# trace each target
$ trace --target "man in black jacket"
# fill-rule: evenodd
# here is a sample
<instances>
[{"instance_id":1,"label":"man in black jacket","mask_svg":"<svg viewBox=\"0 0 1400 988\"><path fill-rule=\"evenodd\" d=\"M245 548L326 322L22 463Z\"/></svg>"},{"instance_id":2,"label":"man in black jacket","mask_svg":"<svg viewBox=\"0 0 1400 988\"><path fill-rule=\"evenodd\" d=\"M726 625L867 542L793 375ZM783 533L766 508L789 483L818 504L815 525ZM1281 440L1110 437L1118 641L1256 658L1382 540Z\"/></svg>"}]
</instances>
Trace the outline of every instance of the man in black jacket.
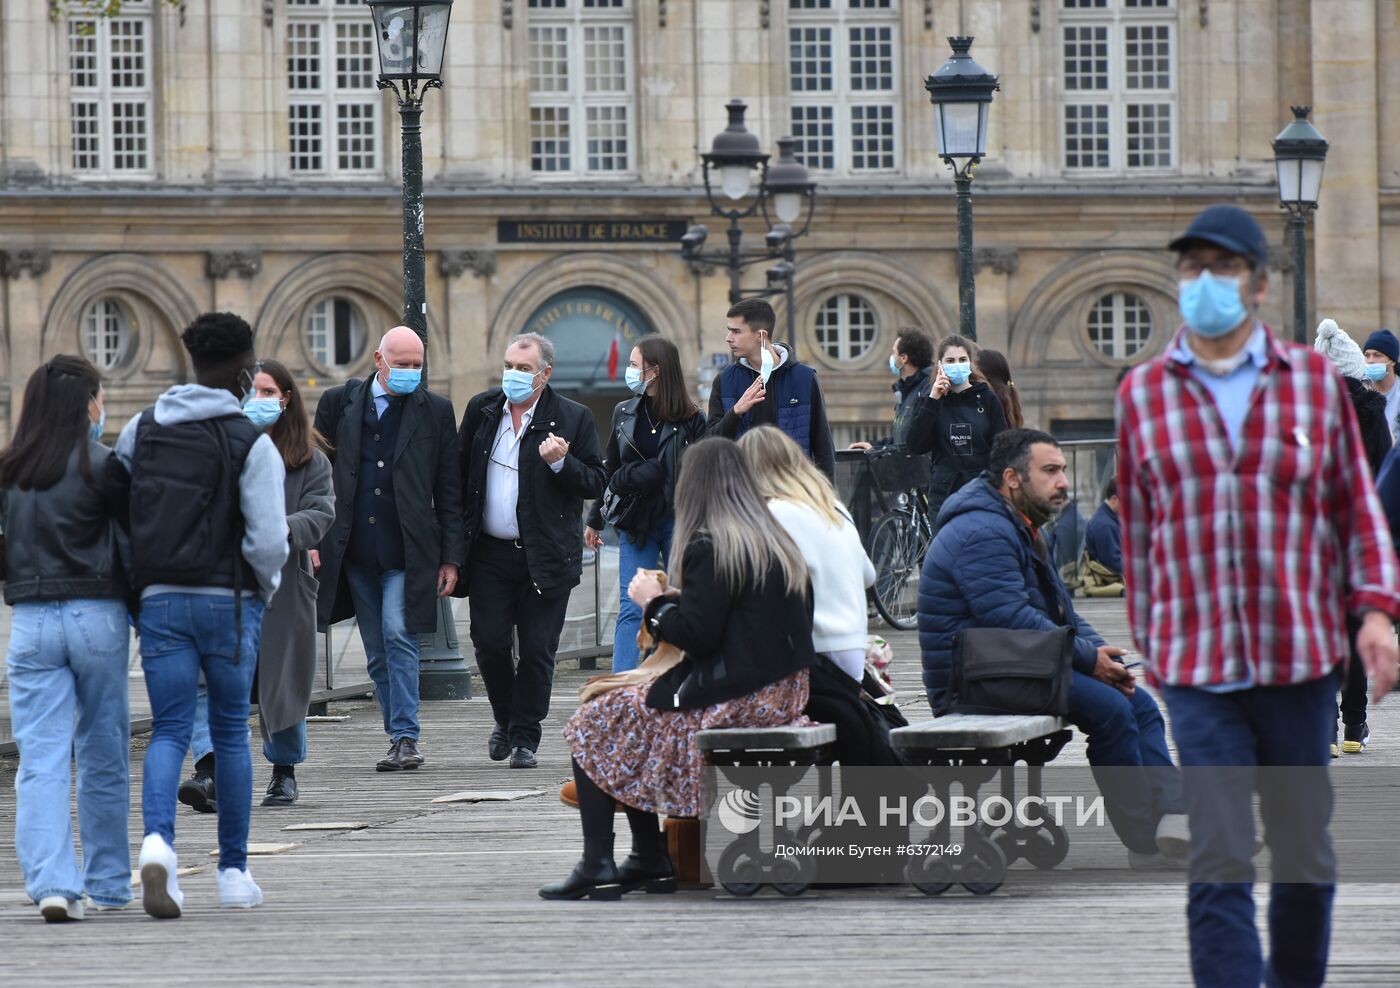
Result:
<instances>
[{"instance_id":1,"label":"man in black jacket","mask_svg":"<svg viewBox=\"0 0 1400 988\"><path fill-rule=\"evenodd\" d=\"M463 589L470 600L471 636L496 723L488 744L491 760L509 760L511 768L533 768L552 689L555 656L571 589L580 582L584 501L601 496L606 478L591 412L550 389L554 345L543 335L530 333L515 337L506 351L501 385L470 400L459 433L461 479L465 497L465 526L468 564ZM519 663L512 663L512 631L518 636Z\"/></svg>"},{"instance_id":2,"label":"man in black jacket","mask_svg":"<svg viewBox=\"0 0 1400 988\"><path fill-rule=\"evenodd\" d=\"M414 769L424 762L419 750L419 634L431 634L437 626L437 599L453 592L465 557L454 414L450 400L420 387L424 344L412 329L398 326L385 334L374 356L376 373L366 381L353 381L327 391L318 402L315 429L332 442L337 516L322 544L317 623L322 630L337 621L356 615L390 748L377 767L379 771Z\"/></svg>"}]
</instances>

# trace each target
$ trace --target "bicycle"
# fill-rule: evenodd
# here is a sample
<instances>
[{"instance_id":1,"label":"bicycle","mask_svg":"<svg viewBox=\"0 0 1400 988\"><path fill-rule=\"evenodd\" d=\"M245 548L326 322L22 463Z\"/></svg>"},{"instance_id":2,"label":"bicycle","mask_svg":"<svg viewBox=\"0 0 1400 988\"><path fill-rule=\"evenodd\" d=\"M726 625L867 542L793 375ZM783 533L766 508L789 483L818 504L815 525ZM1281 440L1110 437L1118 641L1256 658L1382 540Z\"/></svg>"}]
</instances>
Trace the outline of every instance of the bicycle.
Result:
<instances>
[{"instance_id":1,"label":"bicycle","mask_svg":"<svg viewBox=\"0 0 1400 988\"><path fill-rule=\"evenodd\" d=\"M934 535L924 488L930 469L928 456L911 454L901 447L882 447L866 451L866 462L877 502L884 513L872 527L869 536L869 553L876 572L876 579L872 594L877 611L885 622L898 630L914 630L917 626L917 596L923 560Z\"/></svg>"}]
</instances>

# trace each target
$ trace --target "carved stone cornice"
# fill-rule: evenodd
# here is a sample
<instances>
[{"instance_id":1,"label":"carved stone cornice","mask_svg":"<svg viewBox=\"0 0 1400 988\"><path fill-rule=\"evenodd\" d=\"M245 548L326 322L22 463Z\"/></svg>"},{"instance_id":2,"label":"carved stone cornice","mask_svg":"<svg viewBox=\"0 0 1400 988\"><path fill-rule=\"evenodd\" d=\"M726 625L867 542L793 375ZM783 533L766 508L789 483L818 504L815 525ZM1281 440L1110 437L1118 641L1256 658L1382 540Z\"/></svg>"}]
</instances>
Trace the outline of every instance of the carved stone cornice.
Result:
<instances>
[{"instance_id":1,"label":"carved stone cornice","mask_svg":"<svg viewBox=\"0 0 1400 988\"><path fill-rule=\"evenodd\" d=\"M18 279L23 272L27 270L33 278L37 279L50 269L52 260L52 251L44 248L31 248L27 249L18 249L0 250L0 278L12 280Z\"/></svg>"},{"instance_id":2,"label":"carved stone cornice","mask_svg":"<svg viewBox=\"0 0 1400 988\"><path fill-rule=\"evenodd\" d=\"M1015 248L999 247L974 247L974 269L976 273L980 273L984 267L990 267L994 273L1009 275L1015 274L1019 266L1019 254Z\"/></svg>"},{"instance_id":3,"label":"carved stone cornice","mask_svg":"<svg viewBox=\"0 0 1400 988\"><path fill-rule=\"evenodd\" d=\"M708 261L697 259L689 259L685 262L691 274L696 277L708 277L718 273L720 269L718 266Z\"/></svg>"},{"instance_id":4,"label":"carved stone cornice","mask_svg":"<svg viewBox=\"0 0 1400 988\"><path fill-rule=\"evenodd\" d=\"M220 281L232 274L244 279L251 279L261 270L262 260L262 251L246 249L242 250L214 250L208 252L207 270L209 278Z\"/></svg>"},{"instance_id":5,"label":"carved stone cornice","mask_svg":"<svg viewBox=\"0 0 1400 988\"><path fill-rule=\"evenodd\" d=\"M442 250L439 255L439 273L446 278L456 278L470 270L475 277L486 279L494 275L497 269L497 259L494 251L471 249Z\"/></svg>"}]
</instances>

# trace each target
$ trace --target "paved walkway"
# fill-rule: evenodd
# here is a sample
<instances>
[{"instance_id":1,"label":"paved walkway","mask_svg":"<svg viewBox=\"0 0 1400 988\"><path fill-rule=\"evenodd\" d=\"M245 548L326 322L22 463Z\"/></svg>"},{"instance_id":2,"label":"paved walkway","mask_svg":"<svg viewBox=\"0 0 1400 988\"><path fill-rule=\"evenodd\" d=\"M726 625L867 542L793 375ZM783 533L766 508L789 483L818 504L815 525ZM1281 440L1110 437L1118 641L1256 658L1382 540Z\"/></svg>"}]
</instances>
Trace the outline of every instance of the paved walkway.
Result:
<instances>
[{"instance_id":1,"label":"paved walkway","mask_svg":"<svg viewBox=\"0 0 1400 988\"><path fill-rule=\"evenodd\" d=\"M424 705L424 769L385 776L372 771L385 746L376 709L363 702L336 704L331 713L349 719L310 725L310 761L298 772L304 795L292 810L253 809L252 841L298 843L296 849L251 860L267 903L250 912L217 910L211 851L216 845L214 819L180 809L177 846L183 865L204 868L183 880L187 910L181 921L156 923L135 907L68 926L47 926L25 900L12 845L14 760L0 758L0 985L46 982L115 985L650 984L660 983L810 984L819 982L1161 987L1188 983L1183 889L1177 886L1064 884L1018 888L1014 880L987 900L953 892L934 900L906 888L816 890L791 901L767 892L743 901L716 890L662 897L630 896L621 903L546 903L536 897L537 886L566 874L581 849L576 815L557 802L556 787L568 774L568 756L558 732L585 674L561 669L538 770L512 771L484 755L491 719L485 699ZM1400 888L1349 884L1338 895L1331 984L1400 985ZM1400 703L1396 697L1372 719L1374 744L1362 759L1400 765ZM922 717L914 635L898 635L895 677L912 715ZM459 790L538 789L541 794L506 803L433 803ZM1112 639L1122 640L1119 602L1088 602L1084 611ZM143 741L133 741L132 855L139 843L139 775ZM334 822L366 824L357 831L286 831L291 825ZM269 769L255 757L255 781L259 797ZM1083 764L1083 742L1078 738L1063 757Z\"/></svg>"}]
</instances>

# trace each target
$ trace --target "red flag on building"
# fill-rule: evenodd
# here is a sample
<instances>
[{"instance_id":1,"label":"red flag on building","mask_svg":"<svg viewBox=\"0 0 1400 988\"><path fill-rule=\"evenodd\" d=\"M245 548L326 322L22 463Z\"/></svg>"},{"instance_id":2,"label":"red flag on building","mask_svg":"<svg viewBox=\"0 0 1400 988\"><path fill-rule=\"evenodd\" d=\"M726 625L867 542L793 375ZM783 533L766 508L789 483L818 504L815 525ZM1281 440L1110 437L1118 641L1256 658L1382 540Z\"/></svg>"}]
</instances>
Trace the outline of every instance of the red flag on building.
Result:
<instances>
[{"instance_id":1,"label":"red flag on building","mask_svg":"<svg viewBox=\"0 0 1400 988\"><path fill-rule=\"evenodd\" d=\"M611 341L607 360L608 380L616 380L619 360L619 337L615 333Z\"/></svg>"}]
</instances>

